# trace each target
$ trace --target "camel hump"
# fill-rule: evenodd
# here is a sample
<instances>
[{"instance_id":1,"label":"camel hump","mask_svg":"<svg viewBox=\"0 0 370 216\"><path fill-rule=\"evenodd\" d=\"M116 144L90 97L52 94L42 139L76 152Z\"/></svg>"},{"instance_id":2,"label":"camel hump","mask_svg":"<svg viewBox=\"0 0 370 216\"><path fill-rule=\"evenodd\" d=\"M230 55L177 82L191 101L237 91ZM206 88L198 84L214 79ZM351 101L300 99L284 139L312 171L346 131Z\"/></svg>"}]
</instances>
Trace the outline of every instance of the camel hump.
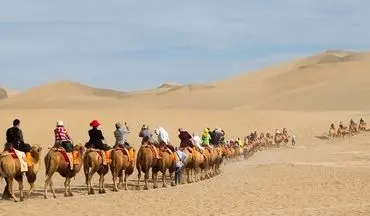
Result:
<instances>
[{"instance_id":1,"label":"camel hump","mask_svg":"<svg viewBox=\"0 0 370 216\"><path fill-rule=\"evenodd\" d=\"M167 153L172 154L174 153L170 148L166 147L165 150Z\"/></svg>"}]
</instances>

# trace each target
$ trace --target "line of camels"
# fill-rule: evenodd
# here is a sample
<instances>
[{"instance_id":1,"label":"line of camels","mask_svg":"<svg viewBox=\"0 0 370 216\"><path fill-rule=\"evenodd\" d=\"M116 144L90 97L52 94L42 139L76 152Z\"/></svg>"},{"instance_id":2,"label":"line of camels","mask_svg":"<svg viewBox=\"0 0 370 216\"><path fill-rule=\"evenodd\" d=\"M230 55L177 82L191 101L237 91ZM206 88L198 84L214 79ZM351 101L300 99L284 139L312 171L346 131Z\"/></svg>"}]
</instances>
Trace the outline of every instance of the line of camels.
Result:
<instances>
[{"instance_id":1,"label":"line of camels","mask_svg":"<svg viewBox=\"0 0 370 216\"><path fill-rule=\"evenodd\" d=\"M110 157L108 161L103 160L105 152L94 149L85 149L84 145L79 144L75 145L73 153L76 157L71 161L64 149L56 146L50 148L44 158L45 172L44 198L48 199L48 189L50 189L55 199L56 197L52 178L55 173L58 173L65 178L64 187L64 197L73 196L71 185L71 180L83 169L88 194L94 194L94 190L91 183L92 177L96 172L99 176L99 193L105 193L104 177L110 170L113 178L113 191L117 191L122 188L128 190L128 177L133 174L136 166L138 176L136 188L140 190L142 173L144 176L144 189L149 189L148 184L150 169L152 174L153 188L157 188L157 178L158 172L162 172L162 187L167 187L165 179L167 172L170 174L171 186L176 186L174 179L174 175L175 151L179 148L167 145L156 146L150 144L150 140L145 140L137 152L133 147L130 151L125 148L118 146L110 150ZM245 160L252 156L255 152L272 147L279 147L282 142L287 144L289 137L285 128L281 134L278 129L273 137L270 133L262 133L258 136L257 130L245 138L243 148L235 143L229 142L225 145L221 145L217 147L207 147L202 151L195 148L188 147L180 149L187 155L187 159L184 164L184 170L187 178L182 178L182 184L196 182L202 180L211 178L221 173L221 166L225 160L240 160L243 155ZM21 164L14 151L4 151L0 156L0 177L6 177L6 184L2 198L5 199L11 199L18 203L18 200L13 191L13 184L16 180L19 186L20 202L25 199L23 188L23 174L21 171ZM31 148L32 164L25 173L26 179L30 186L27 196L28 199L34 190L36 179L40 166L42 148L34 144ZM159 158L156 158L156 150L159 154Z\"/></svg>"},{"instance_id":2,"label":"line of camels","mask_svg":"<svg viewBox=\"0 0 370 216\"><path fill-rule=\"evenodd\" d=\"M335 128L334 123L331 124L329 129L328 136L330 138L339 138L339 137L343 138L347 135L351 135L351 136L359 134L361 132L368 132L367 125L365 121L361 118L358 124L352 119L351 118L348 127L346 125L345 127L341 121L339 124L338 129Z\"/></svg>"}]
</instances>

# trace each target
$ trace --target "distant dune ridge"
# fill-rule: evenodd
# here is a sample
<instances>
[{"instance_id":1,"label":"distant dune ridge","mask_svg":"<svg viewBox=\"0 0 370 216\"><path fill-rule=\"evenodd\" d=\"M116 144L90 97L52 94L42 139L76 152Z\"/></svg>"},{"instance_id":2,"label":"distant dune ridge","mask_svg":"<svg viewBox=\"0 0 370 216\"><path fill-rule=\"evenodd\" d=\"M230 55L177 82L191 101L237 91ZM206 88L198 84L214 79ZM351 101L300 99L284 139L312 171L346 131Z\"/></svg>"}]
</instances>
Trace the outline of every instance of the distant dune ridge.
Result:
<instances>
[{"instance_id":1,"label":"distant dune ridge","mask_svg":"<svg viewBox=\"0 0 370 216\"><path fill-rule=\"evenodd\" d=\"M20 92L16 90L3 87L0 87L0 100L3 99L5 99L13 96L18 94Z\"/></svg>"},{"instance_id":2,"label":"distant dune ridge","mask_svg":"<svg viewBox=\"0 0 370 216\"><path fill-rule=\"evenodd\" d=\"M240 108L255 109L322 110L331 110L335 109L346 110L356 110L356 107L370 108L370 102L366 96L370 91L370 79L368 79L368 71L370 67L370 53L349 52L337 50L328 50L326 52L263 69L247 73L211 84L195 84L183 85L175 83L165 83L154 89L131 92L123 92L112 90L96 88L70 81L62 81L46 84L32 89L9 98L5 95L4 90L0 91L0 97L5 99L0 101L0 107L34 108L43 107L67 107L72 104L77 107L89 107L90 103L103 102L98 106L108 106L117 107L121 106L132 107L138 106L156 108L196 108L205 109L209 108L228 109L236 109ZM344 96L348 100L341 100Z\"/></svg>"}]
</instances>

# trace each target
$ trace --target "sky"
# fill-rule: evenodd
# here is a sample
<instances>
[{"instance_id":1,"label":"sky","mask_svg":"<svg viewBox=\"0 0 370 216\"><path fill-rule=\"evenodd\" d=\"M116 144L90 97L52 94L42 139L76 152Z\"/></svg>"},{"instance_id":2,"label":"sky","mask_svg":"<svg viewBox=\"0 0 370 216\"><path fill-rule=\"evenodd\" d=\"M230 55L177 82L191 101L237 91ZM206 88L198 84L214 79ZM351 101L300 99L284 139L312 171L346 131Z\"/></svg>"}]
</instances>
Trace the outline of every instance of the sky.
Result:
<instances>
[{"instance_id":1,"label":"sky","mask_svg":"<svg viewBox=\"0 0 370 216\"><path fill-rule=\"evenodd\" d=\"M80 0L1 0L0 15L0 85L21 90L25 90L48 82L60 80L71 80L97 87L129 91L156 87L165 82L190 83L201 83L219 80L300 57L310 55L330 49L359 50L368 50L370 46L370 12L370 1L364 0L224 0Z\"/></svg>"}]
</instances>

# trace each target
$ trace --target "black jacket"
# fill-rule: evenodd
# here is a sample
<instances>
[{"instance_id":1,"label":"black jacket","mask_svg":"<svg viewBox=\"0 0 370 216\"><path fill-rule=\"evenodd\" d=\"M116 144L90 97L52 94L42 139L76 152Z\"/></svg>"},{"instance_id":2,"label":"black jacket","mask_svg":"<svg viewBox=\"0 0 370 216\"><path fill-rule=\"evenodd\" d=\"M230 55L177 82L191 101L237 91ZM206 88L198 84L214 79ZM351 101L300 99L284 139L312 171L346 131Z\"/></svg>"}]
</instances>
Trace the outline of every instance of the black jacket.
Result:
<instances>
[{"instance_id":1,"label":"black jacket","mask_svg":"<svg viewBox=\"0 0 370 216\"><path fill-rule=\"evenodd\" d=\"M96 129L98 128L93 128L88 131L88 133L90 138L88 143L98 149L105 150L107 149L107 146L102 142L104 139L104 137L101 130Z\"/></svg>"},{"instance_id":2,"label":"black jacket","mask_svg":"<svg viewBox=\"0 0 370 216\"><path fill-rule=\"evenodd\" d=\"M10 127L6 132L6 139L7 143L8 143L12 144L15 149L19 149L20 147L20 145L24 145L24 142L22 130L17 127Z\"/></svg>"}]
</instances>

